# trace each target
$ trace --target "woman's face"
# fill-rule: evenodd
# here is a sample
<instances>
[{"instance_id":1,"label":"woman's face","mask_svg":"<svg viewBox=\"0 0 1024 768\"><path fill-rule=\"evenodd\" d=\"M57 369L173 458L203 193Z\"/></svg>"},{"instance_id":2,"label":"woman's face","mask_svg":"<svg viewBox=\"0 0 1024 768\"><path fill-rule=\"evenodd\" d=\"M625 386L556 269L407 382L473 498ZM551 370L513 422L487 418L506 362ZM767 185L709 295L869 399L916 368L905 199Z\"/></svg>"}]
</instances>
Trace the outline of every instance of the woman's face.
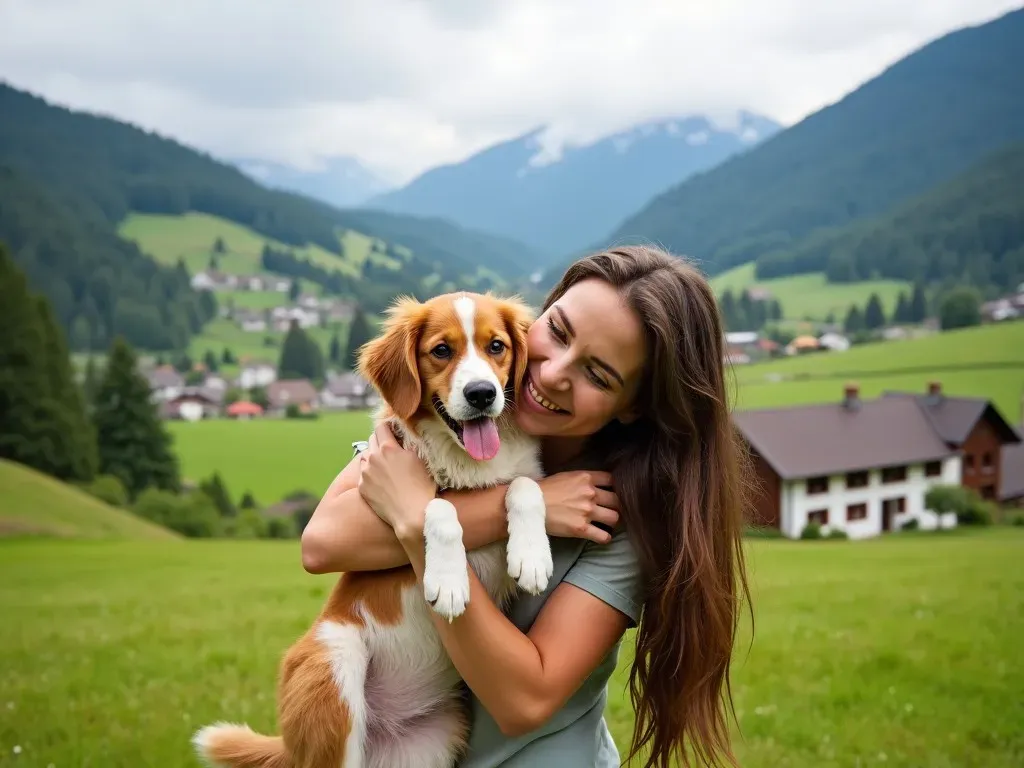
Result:
<instances>
[{"instance_id":1,"label":"woman's face","mask_svg":"<svg viewBox=\"0 0 1024 768\"><path fill-rule=\"evenodd\" d=\"M633 400L643 368L645 354L642 324L634 312L622 299L615 288L602 280L592 279L575 284L533 324L528 334L528 365L523 388L518 397L517 423L527 433L536 436L590 436L615 418L625 421L631 420Z\"/></svg>"}]
</instances>

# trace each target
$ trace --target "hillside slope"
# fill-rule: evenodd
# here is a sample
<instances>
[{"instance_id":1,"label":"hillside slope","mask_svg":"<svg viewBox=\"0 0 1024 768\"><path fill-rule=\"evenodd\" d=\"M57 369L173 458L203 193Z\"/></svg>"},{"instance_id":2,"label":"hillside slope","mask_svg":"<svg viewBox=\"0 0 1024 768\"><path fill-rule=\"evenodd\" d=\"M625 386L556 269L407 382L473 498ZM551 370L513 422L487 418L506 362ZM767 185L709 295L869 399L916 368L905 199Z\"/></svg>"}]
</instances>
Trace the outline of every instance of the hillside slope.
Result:
<instances>
[{"instance_id":1,"label":"hillside slope","mask_svg":"<svg viewBox=\"0 0 1024 768\"><path fill-rule=\"evenodd\" d=\"M375 288L395 292L428 292L427 286L474 275L484 263L494 273L511 278L525 275L538 266L540 257L524 245L434 220L340 210L295 194L265 189L236 168L178 143L115 120L54 106L30 94L0 83L0 162L19 178L32 184L63 213L110 235L131 212L179 215L194 211L218 216L245 226L269 238L298 248L314 246L341 256L344 231L353 230L380 239L408 253L404 269L372 274ZM48 291L49 280L64 278L64 272L32 248L14 248L19 263L31 272L37 288ZM107 256L119 268L126 268L127 255ZM32 217L34 230L39 231L43 217ZM10 236L0 229L0 240ZM142 289L158 293L147 284Z\"/></svg>"},{"instance_id":2,"label":"hillside slope","mask_svg":"<svg viewBox=\"0 0 1024 768\"><path fill-rule=\"evenodd\" d=\"M110 506L73 486L66 484L18 463L0 459L0 486L3 490L3 497L0 501L0 537L14 535L41 535L71 538L99 538L173 540L181 538L178 534L139 518L127 511Z\"/></svg>"},{"instance_id":3,"label":"hillside slope","mask_svg":"<svg viewBox=\"0 0 1024 768\"><path fill-rule=\"evenodd\" d=\"M717 127L704 117L694 116L648 122L584 146L564 148L560 156L540 162L542 128L488 148L459 163L431 169L402 188L370 199L366 205L402 213L433 215L450 219L463 225L520 239L538 249L557 254L591 243L656 194L694 174L707 169L773 135L781 127L769 119L741 112L735 130Z\"/></svg>"},{"instance_id":4,"label":"hillside slope","mask_svg":"<svg viewBox=\"0 0 1024 768\"><path fill-rule=\"evenodd\" d=\"M1017 10L984 25L959 30L934 41L901 60L835 104L821 110L751 150L656 197L645 208L621 224L603 242L654 241L674 251L700 259L712 274L752 260L766 252L785 247L818 228L836 226L877 214L969 168L984 155L1024 136L1024 10Z\"/></svg>"},{"instance_id":5,"label":"hillside slope","mask_svg":"<svg viewBox=\"0 0 1024 768\"><path fill-rule=\"evenodd\" d=\"M853 282L876 276L909 280L964 282L1006 291L1024 282L1024 141L993 153L967 171L878 217L815 233L801 241L796 247L766 254L757 260L757 276L761 279L826 270L831 283Z\"/></svg>"}]
</instances>

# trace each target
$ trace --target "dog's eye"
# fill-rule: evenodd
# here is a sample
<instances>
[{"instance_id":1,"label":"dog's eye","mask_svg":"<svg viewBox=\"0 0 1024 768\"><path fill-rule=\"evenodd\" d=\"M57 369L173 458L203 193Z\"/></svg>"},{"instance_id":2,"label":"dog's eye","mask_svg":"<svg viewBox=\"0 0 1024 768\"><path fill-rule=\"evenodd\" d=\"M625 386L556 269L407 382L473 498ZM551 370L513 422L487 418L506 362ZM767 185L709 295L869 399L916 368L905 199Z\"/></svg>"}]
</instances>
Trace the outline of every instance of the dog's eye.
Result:
<instances>
[{"instance_id":1,"label":"dog's eye","mask_svg":"<svg viewBox=\"0 0 1024 768\"><path fill-rule=\"evenodd\" d=\"M506 346L501 340L496 339L489 343L488 350L491 354L497 355L500 354L505 350Z\"/></svg>"},{"instance_id":2,"label":"dog's eye","mask_svg":"<svg viewBox=\"0 0 1024 768\"><path fill-rule=\"evenodd\" d=\"M431 350L431 354L437 358L442 359L448 359L451 355L451 348L445 343L440 343Z\"/></svg>"}]
</instances>

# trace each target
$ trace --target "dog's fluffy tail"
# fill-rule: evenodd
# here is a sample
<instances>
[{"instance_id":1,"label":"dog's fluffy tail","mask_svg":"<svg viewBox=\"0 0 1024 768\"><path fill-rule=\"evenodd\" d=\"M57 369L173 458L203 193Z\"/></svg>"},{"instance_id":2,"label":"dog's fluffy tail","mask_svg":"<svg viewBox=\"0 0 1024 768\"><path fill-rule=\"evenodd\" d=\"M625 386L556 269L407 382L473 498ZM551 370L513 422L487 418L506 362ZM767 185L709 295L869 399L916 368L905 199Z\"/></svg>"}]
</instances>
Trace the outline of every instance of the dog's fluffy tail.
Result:
<instances>
[{"instance_id":1,"label":"dog's fluffy tail","mask_svg":"<svg viewBox=\"0 0 1024 768\"><path fill-rule=\"evenodd\" d=\"M217 723L200 729L193 737L192 742L198 754L213 768L292 768L292 762L281 737L257 734L247 726L227 723Z\"/></svg>"}]
</instances>

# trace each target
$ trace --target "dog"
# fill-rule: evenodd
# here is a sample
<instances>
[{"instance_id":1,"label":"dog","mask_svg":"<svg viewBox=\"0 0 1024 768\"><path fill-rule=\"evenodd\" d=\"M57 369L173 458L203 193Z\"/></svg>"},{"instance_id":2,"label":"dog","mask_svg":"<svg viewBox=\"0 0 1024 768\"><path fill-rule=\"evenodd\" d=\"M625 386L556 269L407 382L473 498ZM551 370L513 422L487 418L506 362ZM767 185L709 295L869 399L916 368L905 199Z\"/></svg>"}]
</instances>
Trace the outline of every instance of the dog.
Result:
<instances>
[{"instance_id":1,"label":"dog","mask_svg":"<svg viewBox=\"0 0 1024 768\"><path fill-rule=\"evenodd\" d=\"M518 586L533 595L544 591L553 572L552 557L546 532L544 499L537 481L542 475L538 442L517 429L510 413L525 376L527 360L526 336L533 314L517 299L502 299L486 294L446 294L424 302L401 298L390 309L382 334L361 348L359 369L380 394L383 404L374 421L391 425L400 441L415 448L440 489L472 489L510 483L505 495L509 539L466 553L454 505L437 496L425 508L425 564L423 593L410 566L378 572L343 573L314 624L285 654L278 675L279 736L261 736L243 725L216 723L197 731L192 741L200 757L217 768L447 768L464 752L470 722L462 682L429 617L432 609L450 622L462 614L469 599L469 564L493 600L503 609Z\"/></svg>"}]
</instances>

